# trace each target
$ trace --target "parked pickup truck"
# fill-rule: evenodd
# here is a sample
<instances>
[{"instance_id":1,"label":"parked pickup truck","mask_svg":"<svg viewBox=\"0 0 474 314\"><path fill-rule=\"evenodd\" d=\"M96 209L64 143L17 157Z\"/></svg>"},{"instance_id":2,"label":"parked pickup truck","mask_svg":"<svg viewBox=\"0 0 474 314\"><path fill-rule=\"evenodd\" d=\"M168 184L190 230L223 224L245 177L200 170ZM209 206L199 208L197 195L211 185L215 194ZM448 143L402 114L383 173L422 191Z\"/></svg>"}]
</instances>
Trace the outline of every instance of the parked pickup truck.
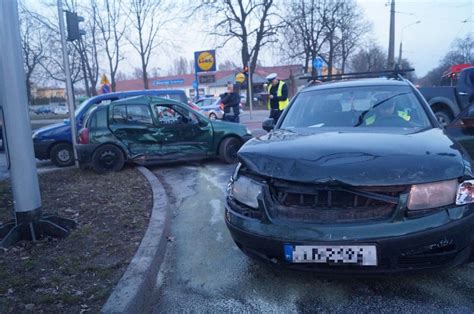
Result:
<instances>
[{"instance_id":1,"label":"parked pickup truck","mask_svg":"<svg viewBox=\"0 0 474 314\"><path fill-rule=\"evenodd\" d=\"M74 164L74 157L73 157L71 128L68 118L62 122L41 128L33 133L33 140L35 155L37 159L50 159L56 166L61 167L69 166ZM173 99L187 104L187 97L183 90L143 90L141 91L127 91L104 94L93 97L86 100L77 108L75 113L77 129L79 130L82 126L84 117L87 112L100 104L108 103L115 100L136 96L141 96L145 95Z\"/></svg>"},{"instance_id":2,"label":"parked pickup truck","mask_svg":"<svg viewBox=\"0 0 474 314\"><path fill-rule=\"evenodd\" d=\"M438 120L443 126L447 125L465 108L474 102L474 67L469 67L460 72L457 78L457 82L455 86L424 87L420 87L419 90L430 105Z\"/></svg>"}]
</instances>

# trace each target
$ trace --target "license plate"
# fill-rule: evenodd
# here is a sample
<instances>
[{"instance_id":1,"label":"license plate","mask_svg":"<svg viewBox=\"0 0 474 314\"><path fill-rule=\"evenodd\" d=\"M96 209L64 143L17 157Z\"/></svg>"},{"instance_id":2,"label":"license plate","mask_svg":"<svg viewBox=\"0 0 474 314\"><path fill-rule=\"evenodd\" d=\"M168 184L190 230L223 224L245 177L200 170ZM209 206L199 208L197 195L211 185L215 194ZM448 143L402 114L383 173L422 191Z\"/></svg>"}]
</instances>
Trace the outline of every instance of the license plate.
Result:
<instances>
[{"instance_id":1,"label":"license plate","mask_svg":"<svg viewBox=\"0 0 474 314\"><path fill-rule=\"evenodd\" d=\"M334 264L348 264L366 266L377 266L377 254L375 245L344 245L340 246L310 245L297 246L286 244L284 248L285 257L288 262L297 263L311 263Z\"/></svg>"}]
</instances>

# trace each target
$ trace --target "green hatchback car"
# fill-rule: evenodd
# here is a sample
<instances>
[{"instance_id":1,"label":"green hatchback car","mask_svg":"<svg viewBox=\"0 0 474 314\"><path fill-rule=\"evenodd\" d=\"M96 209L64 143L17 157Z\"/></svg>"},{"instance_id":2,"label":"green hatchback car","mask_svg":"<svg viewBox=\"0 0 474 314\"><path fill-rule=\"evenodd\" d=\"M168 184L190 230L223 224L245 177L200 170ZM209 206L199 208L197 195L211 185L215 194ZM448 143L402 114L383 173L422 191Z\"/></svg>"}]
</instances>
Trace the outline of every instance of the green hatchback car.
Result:
<instances>
[{"instance_id":1,"label":"green hatchback car","mask_svg":"<svg viewBox=\"0 0 474 314\"><path fill-rule=\"evenodd\" d=\"M143 165L182 161L198 160L217 156L227 163L237 162L237 152L244 143L252 137L251 133L244 125L220 121L212 121L184 104L170 99L148 96L140 96L112 102L106 105L98 106L88 113L85 119L84 126L79 132L78 149L79 162L82 168L92 167L96 172L119 171L127 161Z\"/></svg>"}]
</instances>

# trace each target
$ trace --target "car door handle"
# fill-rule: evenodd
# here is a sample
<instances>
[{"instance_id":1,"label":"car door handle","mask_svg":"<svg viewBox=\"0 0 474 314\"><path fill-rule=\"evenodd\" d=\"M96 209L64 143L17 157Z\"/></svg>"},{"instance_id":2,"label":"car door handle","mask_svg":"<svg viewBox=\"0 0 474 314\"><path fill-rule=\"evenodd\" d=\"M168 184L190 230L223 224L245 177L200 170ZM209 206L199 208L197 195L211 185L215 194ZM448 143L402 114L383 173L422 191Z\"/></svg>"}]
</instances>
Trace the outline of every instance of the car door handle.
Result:
<instances>
[{"instance_id":1,"label":"car door handle","mask_svg":"<svg viewBox=\"0 0 474 314\"><path fill-rule=\"evenodd\" d=\"M458 92L458 95L462 96L466 96L469 94L466 92Z\"/></svg>"}]
</instances>

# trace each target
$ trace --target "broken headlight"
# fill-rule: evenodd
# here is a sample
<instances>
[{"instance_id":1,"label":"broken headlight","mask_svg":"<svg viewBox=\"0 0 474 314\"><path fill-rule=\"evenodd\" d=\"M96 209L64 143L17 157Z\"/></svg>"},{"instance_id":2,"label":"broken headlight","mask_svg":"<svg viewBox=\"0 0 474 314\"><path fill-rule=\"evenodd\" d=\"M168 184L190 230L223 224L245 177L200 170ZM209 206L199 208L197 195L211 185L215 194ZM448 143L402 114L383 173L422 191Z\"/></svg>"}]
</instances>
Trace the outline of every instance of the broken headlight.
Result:
<instances>
[{"instance_id":1,"label":"broken headlight","mask_svg":"<svg viewBox=\"0 0 474 314\"><path fill-rule=\"evenodd\" d=\"M457 200L456 194L458 189L458 182L455 178L454 180L445 181L423 184L412 185L409 196L407 206L409 210L416 210L433 208L440 207L452 204Z\"/></svg>"},{"instance_id":2,"label":"broken headlight","mask_svg":"<svg viewBox=\"0 0 474 314\"><path fill-rule=\"evenodd\" d=\"M240 175L236 178L234 177L233 181L230 187L230 195L236 200L250 207L257 209L258 207L258 203L257 198L262 192L263 184L256 181L248 177Z\"/></svg>"},{"instance_id":3,"label":"broken headlight","mask_svg":"<svg viewBox=\"0 0 474 314\"><path fill-rule=\"evenodd\" d=\"M468 180L459 184L457 192L456 201L456 205L462 205L474 202L474 180Z\"/></svg>"}]
</instances>

